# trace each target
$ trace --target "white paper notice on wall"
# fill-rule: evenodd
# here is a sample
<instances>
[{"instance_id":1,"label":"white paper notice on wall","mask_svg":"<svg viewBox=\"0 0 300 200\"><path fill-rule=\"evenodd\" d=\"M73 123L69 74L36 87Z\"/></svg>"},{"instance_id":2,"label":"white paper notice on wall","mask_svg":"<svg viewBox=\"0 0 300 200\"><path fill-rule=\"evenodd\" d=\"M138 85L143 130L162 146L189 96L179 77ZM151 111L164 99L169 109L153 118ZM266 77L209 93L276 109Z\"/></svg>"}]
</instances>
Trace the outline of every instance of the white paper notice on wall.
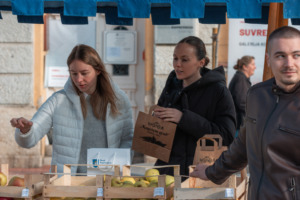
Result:
<instances>
[{"instance_id":1,"label":"white paper notice on wall","mask_svg":"<svg viewBox=\"0 0 300 200\"><path fill-rule=\"evenodd\" d=\"M103 51L104 55L103 57L104 63L111 64L136 64L137 60L137 33L136 31L126 30L111 30L109 31L104 31L104 47Z\"/></svg>"},{"instance_id":2,"label":"white paper notice on wall","mask_svg":"<svg viewBox=\"0 0 300 200\"><path fill-rule=\"evenodd\" d=\"M69 71L68 67L51 67L51 66L47 68L48 72L47 73L47 86L50 87L64 87L65 84L69 77Z\"/></svg>"}]
</instances>

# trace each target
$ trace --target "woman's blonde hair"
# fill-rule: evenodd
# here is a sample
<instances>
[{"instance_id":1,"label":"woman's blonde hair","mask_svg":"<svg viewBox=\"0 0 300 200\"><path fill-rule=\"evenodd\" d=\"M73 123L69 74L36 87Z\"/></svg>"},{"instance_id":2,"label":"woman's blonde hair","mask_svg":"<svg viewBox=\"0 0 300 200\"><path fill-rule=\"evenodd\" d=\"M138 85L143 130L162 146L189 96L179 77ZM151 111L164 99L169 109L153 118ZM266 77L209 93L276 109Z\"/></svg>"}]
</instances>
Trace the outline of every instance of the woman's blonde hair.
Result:
<instances>
[{"instance_id":1,"label":"woman's blonde hair","mask_svg":"<svg viewBox=\"0 0 300 200\"><path fill-rule=\"evenodd\" d=\"M92 108L94 116L98 119L105 120L106 118L107 107L110 103L112 114L114 115L118 114L118 110L116 104L117 98L110 81L110 77L106 70L104 65L99 55L96 50L89 46L81 44L74 47L69 56L67 60L67 64L70 68L70 64L75 60L80 60L86 64L91 65L94 69L101 73L97 77L96 90L91 96L90 101ZM87 106L86 106L84 94L77 88L72 79L72 83L77 93L80 97L81 107L84 118L86 118L87 114Z\"/></svg>"},{"instance_id":2,"label":"woman's blonde hair","mask_svg":"<svg viewBox=\"0 0 300 200\"><path fill-rule=\"evenodd\" d=\"M243 66L245 65L246 66L251 63L254 58L255 60L254 56L243 56L242 58L238 59L236 65L235 64L233 68L236 70L243 70Z\"/></svg>"}]
</instances>

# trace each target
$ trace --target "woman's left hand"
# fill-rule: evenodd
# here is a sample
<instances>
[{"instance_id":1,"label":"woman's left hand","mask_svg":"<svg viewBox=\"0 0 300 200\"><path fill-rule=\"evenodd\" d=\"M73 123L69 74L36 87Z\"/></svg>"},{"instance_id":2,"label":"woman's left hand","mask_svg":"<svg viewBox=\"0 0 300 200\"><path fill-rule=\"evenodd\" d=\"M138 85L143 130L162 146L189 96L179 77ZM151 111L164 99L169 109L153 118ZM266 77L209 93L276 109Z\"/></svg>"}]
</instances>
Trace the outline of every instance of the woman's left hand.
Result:
<instances>
[{"instance_id":1,"label":"woman's left hand","mask_svg":"<svg viewBox=\"0 0 300 200\"><path fill-rule=\"evenodd\" d=\"M165 108L162 107L154 109L154 115L159 118L164 120L165 121L173 122L178 123L179 123L180 120L182 116L182 112L176 109L172 108Z\"/></svg>"}]
</instances>

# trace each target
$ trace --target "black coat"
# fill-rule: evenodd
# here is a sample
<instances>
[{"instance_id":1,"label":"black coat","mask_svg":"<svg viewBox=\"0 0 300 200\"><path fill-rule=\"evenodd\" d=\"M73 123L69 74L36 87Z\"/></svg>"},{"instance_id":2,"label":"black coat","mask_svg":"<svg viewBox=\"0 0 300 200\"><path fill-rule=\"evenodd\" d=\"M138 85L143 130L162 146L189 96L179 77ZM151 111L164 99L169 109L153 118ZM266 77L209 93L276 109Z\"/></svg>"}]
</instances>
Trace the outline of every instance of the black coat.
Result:
<instances>
[{"instance_id":1,"label":"black coat","mask_svg":"<svg viewBox=\"0 0 300 200\"><path fill-rule=\"evenodd\" d=\"M248 90L251 86L251 84L250 79L246 77L246 76L243 72L237 71L230 82L229 87L229 89L233 98L234 103L236 111L237 129L239 130L242 125L243 127L244 116L245 118L245 112L246 98Z\"/></svg>"},{"instance_id":2,"label":"black coat","mask_svg":"<svg viewBox=\"0 0 300 200\"><path fill-rule=\"evenodd\" d=\"M268 80L257 84L251 87L248 92L247 98L245 124L241 129L239 135L230 146L229 150L222 154L212 167L208 167L205 171L208 178L216 184L222 184L230 175L239 171L248 165L250 176L248 191L248 200L285 200L300 199L300 150L299 146L300 142L300 117L299 113L300 107L300 81L291 91L286 92L277 86L274 77Z\"/></svg>"},{"instance_id":3,"label":"black coat","mask_svg":"<svg viewBox=\"0 0 300 200\"><path fill-rule=\"evenodd\" d=\"M158 101L158 105L164 107L176 108L183 113L182 117L177 125L173 146L168 164L160 160L156 161L156 165L180 165L180 171L181 175L189 175L188 167L193 164L193 162L196 145L197 140L206 134L219 134L222 136L224 145L229 145L233 140L236 127L235 120L235 111L233 101L230 93L226 86L226 84L223 67L219 67L214 70L210 70L206 68L202 69L201 73L202 77L197 81L185 88L184 89L182 80L178 80L174 71L171 72L168 78L164 89ZM160 170L161 174L173 174L173 170L168 168L161 168Z\"/></svg>"}]
</instances>

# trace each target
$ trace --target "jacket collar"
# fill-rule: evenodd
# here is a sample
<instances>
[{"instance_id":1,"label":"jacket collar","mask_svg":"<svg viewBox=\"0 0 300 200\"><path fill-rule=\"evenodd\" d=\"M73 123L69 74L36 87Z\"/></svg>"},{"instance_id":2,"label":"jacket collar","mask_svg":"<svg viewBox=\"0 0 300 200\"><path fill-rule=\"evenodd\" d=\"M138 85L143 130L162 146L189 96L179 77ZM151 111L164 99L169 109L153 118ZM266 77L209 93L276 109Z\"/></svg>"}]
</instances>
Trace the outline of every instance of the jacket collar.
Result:
<instances>
[{"instance_id":1,"label":"jacket collar","mask_svg":"<svg viewBox=\"0 0 300 200\"><path fill-rule=\"evenodd\" d=\"M272 92L277 95L293 94L294 93L300 92L300 81L295 85L291 91L287 92L285 91L276 84L276 82L275 78L271 78L273 79L272 90Z\"/></svg>"},{"instance_id":2,"label":"jacket collar","mask_svg":"<svg viewBox=\"0 0 300 200\"><path fill-rule=\"evenodd\" d=\"M249 78L241 71L237 71L236 74L243 77L251 84L250 77Z\"/></svg>"}]
</instances>

